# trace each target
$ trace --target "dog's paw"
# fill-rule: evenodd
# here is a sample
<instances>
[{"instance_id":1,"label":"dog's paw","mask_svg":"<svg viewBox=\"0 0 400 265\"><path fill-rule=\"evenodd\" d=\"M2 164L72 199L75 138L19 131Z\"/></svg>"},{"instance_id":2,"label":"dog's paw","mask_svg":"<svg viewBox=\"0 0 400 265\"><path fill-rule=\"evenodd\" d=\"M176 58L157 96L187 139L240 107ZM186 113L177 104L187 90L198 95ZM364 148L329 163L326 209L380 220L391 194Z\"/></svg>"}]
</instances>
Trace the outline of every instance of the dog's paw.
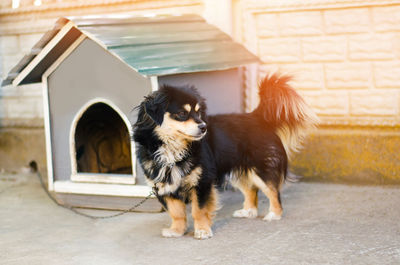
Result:
<instances>
[{"instance_id":1,"label":"dog's paw","mask_svg":"<svg viewBox=\"0 0 400 265\"><path fill-rule=\"evenodd\" d=\"M263 218L263 220L268 221L279 220L281 219L281 215L279 215L271 211Z\"/></svg>"},{"instance_id":2,"label":"dog's paw","mask_svg":"<svg viewBox=\"0 0 400 265\"><path fill-rule=\"evenodd\" d=\"M256 218L258 214L257 209L253 208L249 208L251 209L243 209L237 210L233 213L233 217L240 218Z\"/></svg>"},{"instance_id":3,"label":"dog's paw","mask_svg":"<svg viewBox=\"0 0 400 265\"><path fill-rule=\"evenodd\" d=\"M199 239L204 239L211 238L213 235L213 233L211 229L207 230L201 229L197 229L199 230L195 230L194 234L194 238Z\"/></svg>"},{"instance_id":4,"label":"dog's paw","mask_svg":"<svg viewBox=\"0 0 400 265\"><path fill-rule=\"evenodd\" d=\"M169 238L176 237L180 237L185 233L181 233L175 230L168 228L164 228L166 229L162 229L162 236L165 237Z\"/></svg>"}]
</instances>

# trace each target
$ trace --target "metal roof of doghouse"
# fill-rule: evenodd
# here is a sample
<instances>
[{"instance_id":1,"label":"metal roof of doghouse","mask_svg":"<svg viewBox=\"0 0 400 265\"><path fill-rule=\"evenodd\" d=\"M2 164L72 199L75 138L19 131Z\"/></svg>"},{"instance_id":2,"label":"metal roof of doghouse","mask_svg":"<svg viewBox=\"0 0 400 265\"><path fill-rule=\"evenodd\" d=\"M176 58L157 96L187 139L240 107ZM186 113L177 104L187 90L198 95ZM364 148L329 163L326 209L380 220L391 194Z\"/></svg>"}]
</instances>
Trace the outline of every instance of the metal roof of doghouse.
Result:
<instances>
[{"instance_id":1,"label":"metal roof of doghouse","mask_svg":"<svg viewBox=\"0 0 400 265\"><path fill-rule=\"evenodd\" d=\"M15 84L13 85L41 82L42 75L53 62L78 38L83 34L93 39L134 69L145 76L160 76L173 74L231 69L246 64L259 62L258 58L241 45L235 42L226 34L214 26L209 24L201 17L197 15L167 16L137 17L126 14L116 14L114 15L107 15L61 18L56 22L55 27L46 33L32 49L10 72L1 85Z\"/></svg>"}]
</instances>

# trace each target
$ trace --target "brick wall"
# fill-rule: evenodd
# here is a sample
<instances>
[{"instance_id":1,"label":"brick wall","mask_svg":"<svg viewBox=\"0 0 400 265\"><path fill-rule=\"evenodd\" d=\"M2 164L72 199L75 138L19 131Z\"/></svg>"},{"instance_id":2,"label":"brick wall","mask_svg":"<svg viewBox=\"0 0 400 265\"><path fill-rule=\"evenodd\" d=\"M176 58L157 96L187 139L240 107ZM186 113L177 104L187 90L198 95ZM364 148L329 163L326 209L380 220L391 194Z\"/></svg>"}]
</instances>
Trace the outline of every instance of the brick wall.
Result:
<instances>
[{"instance_id":1,"label":"brick wall","mask_svg":"<svg viewBox=\"0 0 400 265\"><path fill-rule=\"evenodd\" d=\"M285 1L279 0L260 1L252 0L234 0L232 5L234 10L233 33L236 39L262 58L265 63L259 70L260 77L271 71L278 70L295 76L293 83L316 110L325 124L388 125L395 126L400 124L399 106L400 100L400 1L322 0L311 0L306 2L298 0ZM151 0L129 1L109 1L45 0L40 7L33 7L33 0L21 1L21 6L17 9L11 9L11 0L1 2L0 17L0 75L3 79L8 72L52 25L58 16L65 15L79 15L83 14L128 11L140 14L149 13L199 13L204 15L204 9L213 10L208 16L209 21L216 20L216 10L225 7L210 0L160 1ZM39 87L31 88L24 88L13 91L0 89L0 117L13 119L17 117L22 119L41 118ZM18 106L13 106L14 102L19 102Z\"/></svg>"},{"instance_id":2,"label":"brick wall","mask_svg":"<svg viewBox=\"0 0 400 265\"><path fill-rule=\"evenodd\" d=\"M261 66L260 77L268 72L277 70L291 74L295 77L293 84L313 107L322 119L323 124L396 126L400 124L399 106L400 98L400 1L319 0L304 1L296 0L288 1L274 0L266 1L244 0L239 2L241 6L242 32L238 38L248 47L258 54L266 64Z\"/></svg>"},{"instance_id":3,"label":"brick wall","mask_svg":"<svg viewBox=\"0 0 400 265\"><path fill-rule=\"evenodd\" d=\"M34 84L32 85L24 85L16 88L11 86L4 87L1 89L0 100L0 127L43 127L43 116L42 93L42 89L40 84Z\"/></svg>"},{"instance_id":4,"label":"brick wall","mask_svg":"<svg viewBox=\"0 0 400 265\"><path fill-rule=\"evenodd\" d=\"M16 87L9 86L5 87L0 87L0 127L16 127L14 126L43 127L43 122L42 90L40 84L35 84ZM36 43L44 33L32 33L20 34L15 34L0 35L0 69L1 77L5 78L8 73Z\"/></svg>"}]
</instances>

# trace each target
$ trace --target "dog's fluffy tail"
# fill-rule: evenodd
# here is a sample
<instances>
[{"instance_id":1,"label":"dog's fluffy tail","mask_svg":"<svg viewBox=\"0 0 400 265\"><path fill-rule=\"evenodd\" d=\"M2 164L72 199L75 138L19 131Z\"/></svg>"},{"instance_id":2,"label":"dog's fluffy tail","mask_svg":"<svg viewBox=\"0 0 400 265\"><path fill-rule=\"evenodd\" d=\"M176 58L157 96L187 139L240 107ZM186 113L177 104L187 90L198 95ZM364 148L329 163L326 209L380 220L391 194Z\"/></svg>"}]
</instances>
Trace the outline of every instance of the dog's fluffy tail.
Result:
<instances>
[{"instance_id":1,"label":"dog's fluffy tail","mask_svg":"<svg viewBox=\"0 0 400 265\"><path fill-rule=\"evenodd\" d=\"M255 115L260 115L270 125L276 128L276 132L280 138L287 154L289 158L293 152L297 152L301 147L308 130L316 125L319 120L316 115L303 99L288 83L291 79L291 77L275 74L265 77L259 87L260 104L254 111Z\"/></svg>"}]
</instances>

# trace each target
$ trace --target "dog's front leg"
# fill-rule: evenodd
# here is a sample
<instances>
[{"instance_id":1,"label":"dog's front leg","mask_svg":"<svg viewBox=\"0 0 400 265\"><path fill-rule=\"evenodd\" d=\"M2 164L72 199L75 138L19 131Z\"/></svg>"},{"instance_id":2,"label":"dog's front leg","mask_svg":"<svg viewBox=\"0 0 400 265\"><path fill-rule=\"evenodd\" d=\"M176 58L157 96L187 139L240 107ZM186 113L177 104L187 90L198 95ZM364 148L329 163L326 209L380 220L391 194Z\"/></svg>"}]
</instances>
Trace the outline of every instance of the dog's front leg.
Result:
<instances>
[{"instance_id":1,"label":"dog's front leg","mask_svg":"<svg viewBox=\"0 0 400 265\"><path fill-rule=\"evenodd\" d=\"M179 237L183 235L185 233L186 229L186 207L185 203L180 200L169 197L165 197L165 201L167 206L167 209L169 214L172 219L172 223L170 227L162 230L162 235L165 237Z\"/></svg>"},{"instance_id":2,"label":"dog's front leg","mask_svg":"<svg viewBox=\"0 0 400 265\"><path fill-rule=\"evenodd\" d=\"M211 229L212 221L213 216L214 217L214 213L216 209L217 199L217 195L216 190L212 186L210 194L205 198L201 198L206 201L202 202L197 195L197 191L193 190L191 195L192 207L192 215L194 222L194 237L197 239L206 239L212 237L213 233Z\"/></svg>"}]
</instances>

